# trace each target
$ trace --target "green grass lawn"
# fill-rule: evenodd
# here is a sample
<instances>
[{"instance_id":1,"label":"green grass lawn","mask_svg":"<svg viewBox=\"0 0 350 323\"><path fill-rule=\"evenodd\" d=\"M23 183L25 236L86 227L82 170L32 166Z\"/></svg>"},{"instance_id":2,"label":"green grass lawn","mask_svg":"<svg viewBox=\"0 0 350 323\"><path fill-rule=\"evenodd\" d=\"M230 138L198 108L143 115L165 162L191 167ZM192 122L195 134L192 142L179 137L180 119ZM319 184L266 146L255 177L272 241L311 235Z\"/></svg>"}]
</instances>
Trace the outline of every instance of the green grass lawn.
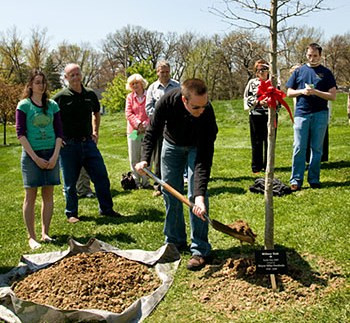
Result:
<instances>
[{"instance_id":1,"label":"green grass lawn","mask_svg":"<svg viewBox=\"0 0 350 323\"><path fill-rule=\"evenodd\" d=\"M346 96L340 93L333 105L329 134L330 138L329 161L323 164L321 172L322 190L311 190L305 181L302 191L280 198L274 198L275 232L275 244L295 251L300 254L308 253L334 261L342 268L349 282L350 253L349 248L350 210L350 131L346 111ZM129 167L127 152L126 123L123 112L109 116L102 117L99 146L106 163L110 178L115 209L124 215L121 219L110 219L99 217L97 201L89 199L80 200L79 211L83 221L74 225L67 223L64 213L64 199L61 186L55 188L55 208L50 232L56 239L54 244L43 246L38 253L67 249L66 238L71 237L83 243L94 237L123 249L157 250L163 243L164 204L161 198L153 199L149 190L123 191L120 185L121 173L128 171ZM264 196L250 193L249 186L253 184L255 177L250 170L250 143L248 117L241 100L213 102L219 128L209 189L211 217L228 224L237 219L245 219L258 235L256 249L264 245ZM18 263L22 254L32 253L28 246L26 231L22 217L22 204L24 195L20 167L21 148L15 136L14 126L8 126L8 146L0 146L0 190L1 220L0 243L0 273L5 273ZM213 310L195 299L188 285L195 275L185 269L189 256L185 255L172 286L164 299L146 321L151 322L228 322L226 315ZM239 321L246 322L345 322L350 320L349 284L325 298L320 302L305 309L294 307L274 312L257 313L246 311L242 312ZM276 146L275 177L288 184L290 175L293 135L292 125L286 110L280 112ZM224 258L240 252L239 242L231 237L210 229L209 238L216 256ZM37 206L37 234L40 233L39 214L40 210L39 195ZM254 247L244 246L244 252L252 252ZM1 133L0 142L4 142Z\"/></svg>"}]
</instances>

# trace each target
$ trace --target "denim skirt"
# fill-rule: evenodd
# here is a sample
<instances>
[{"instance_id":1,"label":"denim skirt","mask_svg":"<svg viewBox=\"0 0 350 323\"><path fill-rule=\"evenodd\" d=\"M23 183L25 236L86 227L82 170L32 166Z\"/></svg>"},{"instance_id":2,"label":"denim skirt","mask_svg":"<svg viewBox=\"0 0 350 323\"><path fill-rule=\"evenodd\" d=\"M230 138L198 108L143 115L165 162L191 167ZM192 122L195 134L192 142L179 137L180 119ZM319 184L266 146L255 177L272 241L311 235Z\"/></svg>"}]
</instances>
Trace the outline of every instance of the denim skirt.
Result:
<instances>
[{"instance_id":1,"label":"denim skirt","mask_svg":"<svg viewBox=\"0 0 350 323\"><path fill-rule=\"evenodd\" d=\"M21 159L21 165L24 188L40 187L45 186L60 185L59 163L58 160L54 168L49 170L45 169L41 169L31 158L23 148ZM54 149L47 149L43 150L34 151L38 156L46 160L49 160L53 154Z\"/></svg>"}]
</instances>

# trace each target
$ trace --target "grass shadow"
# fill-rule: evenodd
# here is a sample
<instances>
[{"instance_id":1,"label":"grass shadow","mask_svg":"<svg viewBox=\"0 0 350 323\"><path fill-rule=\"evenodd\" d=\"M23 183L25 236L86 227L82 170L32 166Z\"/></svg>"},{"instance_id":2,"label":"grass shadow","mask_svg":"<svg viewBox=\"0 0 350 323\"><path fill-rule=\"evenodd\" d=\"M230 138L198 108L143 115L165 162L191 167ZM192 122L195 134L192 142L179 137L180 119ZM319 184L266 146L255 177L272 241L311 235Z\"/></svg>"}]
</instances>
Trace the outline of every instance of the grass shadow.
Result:
<instances>
[{"instance_id":1,"label":"grass shadow","mask_svg":"<svg viewBox=\"0 0 350 323\"><path fill-rule=\"evenodd\" d=\"M222 181L225 182L240 182L246 180L250 180L256 178L253 176L241 176L239 177L212 177L210 178L210 182Z\"/></svg>"},{"instance_id":2,"label":"grass shadow","mask_svg":"<svg viewBox=\"0 0 350 323\"><path fill-rule=\"evenodd\" d=\"M321 169L337 169L346 168L350 168L350 161L349 161L339 160L341 161L327 162L322 162L321 165ZM275 167L275 171L284 172L291 172L292 167L291 165L287 167Z\"/></svg>"},{"instance_id":3,"label":"grass shadow","mask_svg":"<svg viewBox=\"0 0 350 323\"><path fill-rule=\"evenodd\" d=\"M327 162L321 163L321 169L335 169L346 168L350 168L350 161L347 161L342 160L338 161L332 162Z\"/></svg>"},{"instance_id":4,"label":"grass shadow","mask_svg":"<svg viewBox=\"0 0 350 323\"><path fill-rule=\"evenodd\" d=\"M208 192L209 196L213 196L225 193L229 193L238 195L243 194L244 194L248 191L244 189L237 187L212 187L208 189Z\"/></svg>"},{"instance_id":5,"label":"grass shadow","mask_svg":"<svg viewBox=\"0 0 350 323\"><path fill-rule=\"evenodd\" d=\"M291 166L281 167L275 167L274 170L276 172L291 172L292 166L290 165Z\"/></svg>"},{"instance_id":6,"label":"grass shadow","mask_svg":"<svg viewBox=\"0 0 350 323\"><path fill-rule=\"evenodd\" d=\"M321 188L332 187L349 187L350 185L350 181L339 182L331 181L324 181L326 182L322 182L321 187Z\"/></svg>"},{"instance_id":7,"label":"grass shadow","mask_svg":"<svg viewBox=\"0 0 350 323\"><path fill-rule=\"evenodd\" d=\"M130 194L126 191L119 191L115 189L112 189L110 190L112 198L118 196L124 195L126 194Z\"/></svg>"},{"instance_id":8,"label":"grass shadow","mask_svg":"<svg viewBox=\"0 0 350 323\"><path fill-rule=\"evenodd\" d=\"M69 246L68 242L70 238L82 244L87 244L91 238L95 238L104 242L108 243L117 241L125 243L134 243L136 242L134 238L130 235L126 233L120 232L121 233L102 234L99 233L95 235L83 236L75 237L71 235L67 235L65 234L52 236L55 240L49 244L61 247L65 246Z\"/></svg>"},{"instance_id":9,"label":"grass shadow","mask_svg":"<svg viewBox=\"0 0 350 323\"><path fill-rule=\"evenodd\" d=\"M153 208L149 209L145 209L142 213L138 214L123 216L116 218L111 217L103 216L96 218L89 218L90 220L92 219L97 222L95 223L98 224L107 224L116 223L114 224L132 223L137 224L145 221L156 222L163 222L164 220L164 212L158 210Z\"/></svg>"},{"instance_id":10,"label":"grass shadow","mask_svg":"<svg viewBox=\"0 0 350 323\"><path fill-rule=\"evenodd\" d=\"M128 190L124 190L121 186L121 190L111 189L111 196L113 197L117 196L121 197L123 196L127 196L131 194L136 191L140 191L138 189ZM150 193L154 190L150 188L151 189L144 189L145 191L149 191Z\"/></svg>"}]
</instances>

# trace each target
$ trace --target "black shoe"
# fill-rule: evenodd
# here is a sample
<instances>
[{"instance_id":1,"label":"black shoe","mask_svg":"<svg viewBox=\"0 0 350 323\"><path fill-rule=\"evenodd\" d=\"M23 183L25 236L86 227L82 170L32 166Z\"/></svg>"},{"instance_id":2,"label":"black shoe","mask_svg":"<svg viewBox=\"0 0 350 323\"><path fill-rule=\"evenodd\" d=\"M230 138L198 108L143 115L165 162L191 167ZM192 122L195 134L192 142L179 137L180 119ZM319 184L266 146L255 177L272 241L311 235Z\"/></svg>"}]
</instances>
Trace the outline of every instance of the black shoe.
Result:
<instances>
[{"instance_id":1,"label":"black shoe","mask_svg":"<svg viewBox=\"0 0 350 323\"><path fill-rule=\"evenodd\" d=\"M176 247L179 253L188 253L190 252L190 248L187 244L177 245L175 244Z\"/></svg>"},{"instance_id":2,"label":"black shoe","mask_svg":"<svg viewBox=\"0 0 350 323\"><path fill-rule=\"evenodd\" d=\"M118 218L116 217L121 217L122 215L117 212L113 210L106 212L101 212L100 215L103 216L113 217Z\"/></svg>"},{"instance_id":3,"label":"black shoe","mask_svg":"<svg viewBox=\"0 0 350 323\"><path fill-rule=\"evenodd\" d=\"M319 183L310 183L310 187L313 189L320 189L321 188L321 184Z\"/></svg>"}]
</instances>

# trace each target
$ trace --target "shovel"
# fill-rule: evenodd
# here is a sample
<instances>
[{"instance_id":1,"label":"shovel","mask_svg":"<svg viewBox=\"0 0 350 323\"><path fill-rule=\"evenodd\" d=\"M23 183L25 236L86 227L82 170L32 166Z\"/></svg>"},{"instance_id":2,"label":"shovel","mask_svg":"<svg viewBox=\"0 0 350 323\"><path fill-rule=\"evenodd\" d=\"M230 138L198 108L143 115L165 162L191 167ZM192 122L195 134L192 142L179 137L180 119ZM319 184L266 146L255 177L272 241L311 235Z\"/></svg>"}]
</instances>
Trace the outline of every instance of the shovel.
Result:
<instances>
[{"instance_id":1,"label":"shovel","mask_svg":"<svg viewBox=\"0 0 350 323\"><path fill-rule=\"evenodd\" d=\"M233 229L226 225L220 222L210 218L208 214L204 214L205 218L214 229L221 232L229 235L241 241L247 242L252 244L254 242L250 236L246 236L239 233ZM173 188L168 184L162 180L158 178L155 174L148 169L143 167L143 171L151 178L160 185L171 194L180 201L192 209L194 207L194 203L190 202L187 198Z\"/></svg>"}]
</instances>

